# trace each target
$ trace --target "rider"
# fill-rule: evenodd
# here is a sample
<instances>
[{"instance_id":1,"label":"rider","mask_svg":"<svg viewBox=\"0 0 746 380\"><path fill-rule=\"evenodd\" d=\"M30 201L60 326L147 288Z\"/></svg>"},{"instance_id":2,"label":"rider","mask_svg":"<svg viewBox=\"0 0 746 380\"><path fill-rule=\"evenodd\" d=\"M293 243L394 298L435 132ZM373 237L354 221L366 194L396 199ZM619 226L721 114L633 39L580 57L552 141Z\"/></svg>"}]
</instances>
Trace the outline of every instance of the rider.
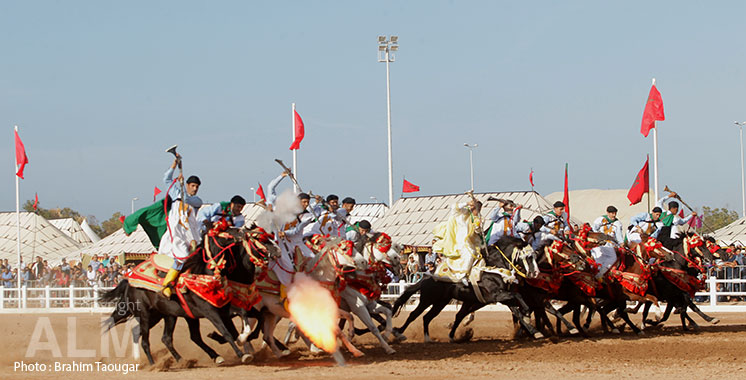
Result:
<instances>
[{"instance_id":1,"label":"rider","mask_svg":"<svg viewBox=\"0 0 746 380\"><path fill-rule=\"evenodd\" d=\"M482 203L473 199L466 203L452 204L449 219L435 227L433 233L437 240L433 246L433 251L442 254L444 259L434 272L434 278L438 280L456 282L461 281L468 285L468 276L474 264L481 258L479 253L480 239L479 233L481 226L479 217Z\"/></svg>"},{"instance_id":2,"label":"rider","mask_svg":"<svg viewBox=\"0 0 746 380\"><path fill-rule=\"evenodd\" d=\"M211 204L200 209L197 214L197 220L204 230L209 225L220 220L221 218L225 218L231 226L240 227L244 226L244 217L241 212L246 204L245 199L239 195L235 195L229 202L222 202Z\"/></svg>"},{"instance_id":3,"label":"rider","mask_svg":"<svg viewBox=\"0 0 746 380\"><path fill-rule=\"evenodd\" d=\"M679 211L679 204L675 201L669 201L670 199L677 198L677 192L672 192L667 196L663 197L656 202L656 206L664 210L665 210L664 204L665 205L667 201L668 210L662 212L660 219L663 226L660 232L664 235L659 235L659 240L663 241L669 239L676 239L680 237L678 228L677 226L686 224L694 217L698 214L696 212L692 212L689 216L682 218L678 215ZM671 232L666 233L669 229Z\"/></svg>"},{"instance_id":4,"label":"rider","mask_svg":"<svg viewBox=\"0 0 746 380\"><path fill-rule=\"evenodd\" d=\"M653 208L651 213L644 212L636 215L631 218L627 233L627 241L630 243L642 243L642 233L656 239L662 226L660 219L662 209L657 206Z\"/></svg>"},{"instance_id":5,"label":"rider","mask_svg":"<svg viewBox=\"0 0 746 380\"><path fill-rule=\"evenodd\" d=\"M592 226L592 231L603 233L613 238L615 243L619 244L623 243L622 223L616 217L618 210L613 205L609 205L606 210L607 214L601 216L595 220ZM617 259L615 248L615 244L608 242L605 245L592 248L591 255L596 262L601 265L595 279L601 279L605 273L613 266Z\"/></svg>"},{"instance_id":6,"label":"rider","mask_svg":"<svg viewBox=\"0 0 746 380\"><path fill-rule=\"evenodd\" d=\"M497 207L487 216L487 220L493 221L485 234L485 237L488 245L493 245L503 236L513 236L515 227L520 222L520 210L523 205L517 205L512 201L508 200L506 201L500 200Z\"/></svg>"},{"instance_id":7,"label":"rider","mask_svg":"<svg viewBox=\"0 0 746 380\"><path fill-rule=\"evenodd\" d=\"M352 241L357 252L362 252L364 247L368 240L368 234L372 232L370 222L366 220L362 220L358 222L354 224L356 225L347 227L345 235L345 239Z\"/></svg>"},{"instance_id":8,"label":"rider","mask_svg":"<svg viewBox=\"0 0 746 380\"><path fill-rule=\"evenodd\" d=\"M562 201L558 201L553 204L554 210L543 216L544 221L544 225L541 230L546 233L550 233L560 237L564 235L565 237L569 236L571 232L569 224L567 220L567 215L564 211L566 206ZM559 234L561 230L562 234Z\"/></svg>"}]
</instances>

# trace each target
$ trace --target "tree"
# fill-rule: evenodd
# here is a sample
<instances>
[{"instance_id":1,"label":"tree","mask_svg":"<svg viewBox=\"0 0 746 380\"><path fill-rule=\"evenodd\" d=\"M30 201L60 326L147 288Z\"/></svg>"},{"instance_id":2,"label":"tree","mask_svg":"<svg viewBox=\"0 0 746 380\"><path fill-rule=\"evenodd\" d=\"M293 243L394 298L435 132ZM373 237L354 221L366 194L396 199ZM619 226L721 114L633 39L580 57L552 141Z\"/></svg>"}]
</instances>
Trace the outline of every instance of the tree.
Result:
<instances>
[{"instance_id":1,"label":"tree","mask_svg":"<svg viewBox=\"0 0 746 380\"><path fill-rule=\"evenodd\" d=\"M90 215L85 217L75 210L68 207L62 208L45 209L37 206L35 211L32 200L27 200L22 207L23 210L29 212L35 212L46 219L51 219L72 218L79 224L86 220L91 228L99 237L103 238L123 227L123 223L119 220L122 215L120 212L116 212L108 219L100 224L94 215Z\"/></svg>"},{"instance_id":2,"label":"tree","mask_svg":"<svg viewBox=\"0 0 746 380\"><path fill-rule=\"evenodd\" d=\"M708 233L711 228L714 231L730 224L738 219L738 212L724 208L711 208L707 206L702 206L703 227Z\"/></svg>"}]
</instances>

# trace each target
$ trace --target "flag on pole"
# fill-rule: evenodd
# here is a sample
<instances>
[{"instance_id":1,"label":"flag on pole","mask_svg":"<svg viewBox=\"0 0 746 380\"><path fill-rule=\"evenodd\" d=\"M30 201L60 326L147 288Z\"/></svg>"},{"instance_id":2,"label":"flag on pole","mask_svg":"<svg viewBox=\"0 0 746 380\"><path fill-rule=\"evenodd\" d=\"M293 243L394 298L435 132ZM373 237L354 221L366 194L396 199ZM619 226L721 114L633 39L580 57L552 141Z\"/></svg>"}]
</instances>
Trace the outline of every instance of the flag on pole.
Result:
<instances>
[{"instance_id":1,"label":"flag on pole","mask_svg":"<svg viewBox=\"0 0 746 380\"><path fill-rule=\"evenodd\" d=\"M260 196L261 200L265 202L266 204L266 198L261 184L259 184L258 187L257 191L256 189L256 194Z\"/></svg>"},{"instance_id":2,"label":"flag on pole","mask_svg":"<svg viewBox=\"0 0 746 380\"><path fill-rule=\"evenodd\" d=\"M661 121L665 120L663 104L661 95L654 84L652 85L646 105L644 110L641 127L641 133L646 137L647 137L651 129L655 128L655 121Z\"/></svg>"},{"instance_id":3,"label":"flag on pole","mask_svg":"<svg viewBox=\"0 0 746 380\"><path fill-rule=\"evenodd\" d=\"M35 193L35 200L33 206L33 208L35 212L37 211L38 203L38 193Z\"/></svg>"},{"instance_id":4,"label":"flag on pole","mask_svg":"<svg viewBox=\"0 0 746 380\"><path fill-rule=\"evenodd\" d=\"M402 192L405 193L417 192L420 191L420 187L404 179L403 182L403 187Z\"/></svg>"},{"instance_id":5,"label":"flag on pole","mask_svg":"<svg viewBox=\"0 0 746 380\"><path fill-rule=\"evenodd\" d=\"M529 176L529 180L532 188L534 187L533 176L534 171L532 169Z\"/></svg>"},{"instance_id":6,"label":"flag on pole","mask_svg":"<svg viewBox=\"0 0 746 380\"><path fill-rule=\"evenodd\" d=\"M15 130L15 146L16 160L16 164L18 168L16 175L22 179L24 179L23 173L25 166L28 162L28 158L26 154L24 145L21 140L18 134L17 130Z\"/></svg>"},{"instance_id":7,"label":"flag on pole","mask_svg":"<svg viewBox=\"0 0 746 380\"><path fill-rule=\"evenodd\" d=\"M565 168L565 172L564 193L563 202L565 205L565 211L567 214L568 221L569 223L570 215L569 201L568 180L568 165L566 162Z\"/></svg>"},{"instance_id":8,"label":"flag on pole","mask_svg":"<svg viewBox=\"0 0 746 380\"><path fill-rule=\"evenodd\" d=\"M154 186L154 191L153 202L155 202L157 195L161 193L162 191L156 186L155 188Z\"/></svg>"},{"instance_id":9,"label":"flag on pole","mask_svg":"<svg viewBox=\"0 0 746 380\"><path fill-rule=\"evenodd\" d=\"M292 150L296 150L300 148L300 143L304 137L304 125L302 120L297 111L294 111L295 123L295 139L289 149Z\"/></svg>"},{"instance_id":10,"label":"flag on pole","mask_svg":"<svg viewBox=\"0 0 746 380\"><path fill-rule=\"evenodd\" d=\"M638 174L633 184L628 193L627 198L631 201L630 205L634 205L638 203L642 200L642 196L649 191L649 157L647 157L644 165Z\"/></svg>"}]
</instances>

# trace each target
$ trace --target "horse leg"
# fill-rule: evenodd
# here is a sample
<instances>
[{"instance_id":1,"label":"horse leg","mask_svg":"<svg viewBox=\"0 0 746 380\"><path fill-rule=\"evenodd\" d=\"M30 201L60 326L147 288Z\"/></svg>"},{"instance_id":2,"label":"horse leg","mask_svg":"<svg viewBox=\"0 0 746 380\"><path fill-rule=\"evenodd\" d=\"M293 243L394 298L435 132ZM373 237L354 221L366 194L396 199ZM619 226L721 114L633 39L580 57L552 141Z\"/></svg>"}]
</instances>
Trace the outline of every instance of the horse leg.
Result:
<instances>
[{"instance_id":1,"label":"horse leg","mask_svg":"<svg viewBox=\"0 0 746 380\"><path fill-rule=\"evenodd\" d=\"M219 365L223 363L224 359L221 357L210 347L203 341L201 336L199 320L195 319L187 318L186 321L187 322L190 334L190 339L206 353L215 363Z\"/></svg>"},{"instance_id":2,"label":"horse leg","mask_svg":"<svg viewBox=\"0 0 746 380\"><path fill-rule=\"evenodd\" d=\"M686 308L685 306L682 310L681 316L682 314L686 320L689 321L690 325L691 328L696 331L699 330L699 326L688 314L686 310Z\"/></svg>"},{"instance_id":3,"label":"horse leg","mask_svg":"<svg viewBox=\"0 0 746 380\"><path fill-rule=\"evenodd\" d=\"M626 310L626 301L620 301L616 309L617 312L628 326L633 330L633 332L639 336L644 335L644 334L630 319L628 314Z\"/></svg>"},{"instance_id":4,"label":"horse leg","mask_svg":"<svg viewBox=\"0 0 746 380\"><path fill-rule=\"evenodd\" d=\"M571 335L575 335L579 333L579 330L563 317L563 315L548 302L547 302L544 307L545 310L556 317L557 321L565 325ZM543 313L546 320L546 323L551 330L551 326L552 327L545 313Z\"/></svg>"},{"instance_id":5,"label":"horse leg","mask_svg":"<svg viewBox=\"0 0 746 380\"><path fill-rule=\"evenodd\" d=\"M697 314L701 317L707 322L714 324L717 324L721 321L717 318L711 317L706 314L699 309L699 308L688 295L686 297L688 302L688 306Z\"/></svg>"},{"instance_id":6,"label":"horse leg","mask_svg":"<svg viewBox=\"0 0 746 380\"><path fill-rule=\"evenodd\" d=\"M140 330L141 346L150 364L154 366L154 361L151 352L150 348L149 335L151 326L149 322L149 317L146 313L142 313L140 317Z\"/></svg>"},{"instance_id":7,"label":"horse leg","mask_svg":"<svg viewBox=\"0 0 746 380\"><path fill-rule=\"evenodd\" d=\"M423 302L421 297L417 307L410 313L407 319L404 324L400 327L393 330L395 333L403 334L407 327L423 313L432 304Z\"/></svg>"},{"instance_id":8,"label":"horse leg","mask_svg":"<svg viewBox=\"0 0 746 380\"><path fill-rule=\"evenodd\" d=\"M135 361L139 361L140 357L140 352L139 343L141 334L140 331L140 318L138 317L134 319L137 323L133 326L131 330L133 346L133 357Z\"/></svg>"},{"instance_id":9,"label":"horse leg","mask_svg":"<svg viewBox=\"0 0 746 380\"><path fill-rule=\"evenodd\" d=\"M669 317L674 306L672 302L668 302L662 318L656 321L655 321L648 319L645 320L645 323L654 326L658 325L666 321Z\"/></svg>"},{"instance_id":10,"label":"horse leg","mask_svg":"<svg viewBox=\"0 0 746 380\"><path fill-rule=\"evenodd\" d=\"M177 320L177 318L172 316L167 316L163 318L164 320L164 328L161 340L178 363L181 359L181 357L175 349L173 345L173 334Z\"/></svg>"},{"instance_id":11,"label":"horse leg","mask_svg":"<svg viewBox=\"0 0 746 380\"><path fill-rule=\"evenodd\" d=\"M272 306L268 306L268 309L264 310L263 338L265 343L270 349L277 359L288 355L290 351L281 351L277 346L276 341L274 338L274 332L279 318L271 309L276 308Z\"/></svg>"},{"instance_id":12,"label":"horse leg","mask_svg":"<svg viewBox=\"0 0 746 380\"><path fill-rule=\"evenodd\" d=\"M217 311L213 310L207 309L205 313L205 317L211 322L218 331L221 334L227 339L229 344L236 354L243 364L244 363L252 358L252 355L244 354L235 342L236 335L232 335L230 330L225 324L222 317ZM233 329L235 332L235 328L233 325Z\"/></svg>"},{"instance_id":13,"label":"horse leg","mask_svg":"<svg viewBox=\"0 0 746 380\"><path fill-rule=\"evenodd\" d=\"M429 325L432 320L443 310L450 300L442 301L433 305L429 311L423 316L423 321L424 343L432 343L432 339L430 338L429 329Z\"/></svg>"},{"instance_id":14,"label":"horse leg","mask_svg":"<svg viewBox=\"0 0 746 380\"><path fill-rule=\"evenodd\" d=\"M382 347L387 354L392 354L396 352L393 348L391 348L378 330L369 313L366 304L367 298L351 288L347 288L341 292L341 296L344 298L352 313L358 316L361 321L374 335L379 341Z\"/></svg>"},{"instance_id":15,"label":"horse leg","mask_svg":"<svg viewBox=\"0 0 746 380\"><path fill-rule=\"evenodd\" d=\"M385 322L385 327L383 332L383 336L387 338L392 335L393 330L392 311L384 306L374 302L371 312L371 317L375 318L379 323L384 324ZM383 319L383 322L380 320Z\"/></svg>"},{"instance_id":16,"label":"horse leg","mask_svg":"<svg viewBox=\"0 0 746 380\"><path fill-rule=\"evenodd\" d=\"M474 312L486 305L485 304L479 303L474 303L467 301L465 301L459 310L456 315L449 334L449 339L451 343L458 342L462 342L463 340L455 341L455 335L456 331L459 325L462 321L467 315L474 315ZM468 340L470 338L464 339Z\"/></svg>"},{"instance_id":17,"label":"horse leg","mask_svg":"<svg viewBox=\"0 0 746 380\"><path fill-rule=\"evenodd\" d=\"M525 313L523 311L521 307L513 305L507 305L513 314L513 315L517 317L520 324L524 328L536 339L541 339L545 336L535 328L530 322L530 317Z\"/></svg>"}]
</instances>

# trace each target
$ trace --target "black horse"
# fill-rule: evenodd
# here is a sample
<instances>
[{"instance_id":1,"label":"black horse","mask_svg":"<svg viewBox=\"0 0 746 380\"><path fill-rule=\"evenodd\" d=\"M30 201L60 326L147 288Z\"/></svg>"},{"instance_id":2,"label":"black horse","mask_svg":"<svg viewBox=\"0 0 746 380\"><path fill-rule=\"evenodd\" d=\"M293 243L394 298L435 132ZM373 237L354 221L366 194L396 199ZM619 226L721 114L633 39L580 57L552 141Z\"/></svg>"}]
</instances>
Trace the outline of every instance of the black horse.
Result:
<instances>
[{"instance_id":1,"label":"black horse","mask_svg":"<svg viewBox=\"0 0 746 380\"><path fill-rule=\"evenodd\" d=\"M437 280L431 276L426 277L417 283L407 288L404 292L395 302L393 309L395 314L400 310L410 297L420 291L419 303L415 310L410 313L406 322L401 327L393 329L399 334L403 334L407 327L429 307L433 306L423 317L424 338L426 342L430 342L429 324L445 307L453 298L463 302L462 306L458 311L448 337L453 341L457 327L464 317L488 304L500 302L508 306L521 325L537 339L543 338L542 334L532 326L528 317L529 309L520 294L515 291L514 284L505 282L502 275L484 271L478 284L483 302L479 298L471 284L467 285L460 282L455 283ZM515 250L520 250L525 247L525 243L518 239L504 237L499 240L496 245L499 250L494 247L490 247L483 256L487 266L511 270L511 264L501 252L512 255Z\"/></svg>"},{"instance_id":2,"label":"black horse","mask_svg":"<svg viewBox=\"0 0 746 380\"><path fill-rule=\"evenodd\" d=\"M683 330L688 331L687 320L695 330L698 326L687 312L688 307L708 322L716 324L720 321L716 318L710 317L700 310L689 294L675 285L659 271L653 278L655 286L654 290L657 298L666 302L667 306L662 319L655 321L647 319L650 303L646 303L643 312L643 321L647 324L655 326L667 320L674 306L679 310ZM684 239L691 238L696 235L692 233L686 233L682 238L674 239L669 239L667 243L671 247L672 255L658 266L686 272L690 276L701 276L702 267L694 261L698 258L702 260L702 264L713 261L714 257L708 249L703 245L693 248L685 247Z\"/></svg>"},{"instance_id":3,"label":"black horse","mask_svg":"<svg viewBox=\"0 0 746 380\"><path fill-rule=\"evenodd\" d=\"M183 296L187 306L195 318L190 317L175 294L167 300L160 292L155 292L130 286L128 280L123 280L112 290L101 296L101 302L114 302L116 307L108 321L107 330L134 317L138 321L141 338L141 344L150 364L154 364L150 349L149 338L149 330L163 318L165 325L162 340L176 360L180 360L180 355L174 350L172 337L177 317L185 318L190 329L190 338L219 365L224 360L213 350L202 341L199 326L199 318L207 318L230 344L243 363L252 357L242 352L235 343L238 333L230 319L230 303L221 308L215 307L191 291L187 291ZM255 268L251 255L246 251L244 242L249 239L245 229L232 228L224 233L212 237L206 235L199 249L186 260L182 270L195 274L212 275L214 261L204 254L206 248L215 256L221 255L225 262L221 274L229 280L245 284L253 284Z\"/></svg>"}]
</instances>

